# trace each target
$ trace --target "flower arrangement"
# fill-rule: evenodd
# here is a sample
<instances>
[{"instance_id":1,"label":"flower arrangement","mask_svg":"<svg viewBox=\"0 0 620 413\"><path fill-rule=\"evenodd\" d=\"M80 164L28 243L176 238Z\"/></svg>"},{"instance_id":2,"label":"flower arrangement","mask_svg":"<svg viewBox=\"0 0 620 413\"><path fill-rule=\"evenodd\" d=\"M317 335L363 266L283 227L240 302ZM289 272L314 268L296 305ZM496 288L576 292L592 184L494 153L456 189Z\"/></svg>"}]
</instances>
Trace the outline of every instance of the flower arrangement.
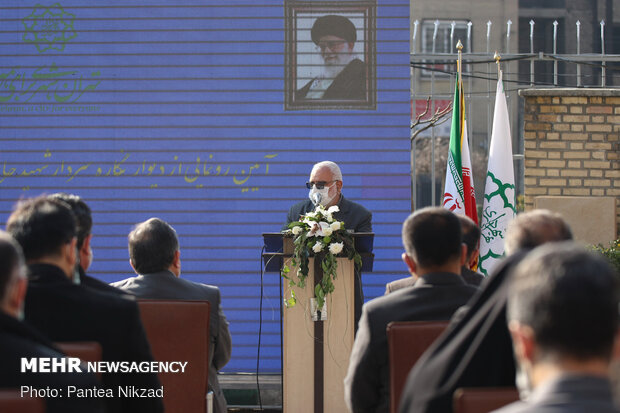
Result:
<instances>
[{"instance_id":1,"label":"flower arrangement","mask_svg":"<svg viewBox=\"0 0 620 413\"><path fill-rule=\"evenodd\" d=\"M361 268L361 258L355 249L352 236L345 230L344 223L334 219L333 214L339 211L338 206L332 206L326 209L319 204L314 211L301 216L299 221L289 223L287 232L292 234L294 249L291 261L292 266L297 266L297 273L292 275L289 265L284 265L281 274L288 282L291 289L291 296L285 300L285 305L292 308L297 302L293 287L305 288L307 278L309 270L309 257L313 255L318 259L322 258L321 266L323 271L322 281L316 285L314 291L318 309L322 309L327 295L334 291L334 281L337 277L337 256L345 256L350 260L354 260L356 269Z\"/></svg>"}]
</instances>

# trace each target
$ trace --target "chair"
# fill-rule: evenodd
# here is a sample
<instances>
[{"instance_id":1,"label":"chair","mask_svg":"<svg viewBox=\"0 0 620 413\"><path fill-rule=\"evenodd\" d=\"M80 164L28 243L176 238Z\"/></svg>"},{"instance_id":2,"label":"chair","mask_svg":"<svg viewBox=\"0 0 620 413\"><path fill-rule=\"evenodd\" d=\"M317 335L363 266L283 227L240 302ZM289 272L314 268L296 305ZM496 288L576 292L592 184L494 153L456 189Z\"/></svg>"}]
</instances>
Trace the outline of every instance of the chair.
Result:
<instances>
[{"instance_id":1,"label":"chair","mask_svg":"<svg viewBox=\"0 0 620 413\"><path fill-rule=\"evenodd\" d=\"M410 370L425 351L445 329L448 325L448 321L421 321L417 322L392 322L387 325L387 335L389 352L390 374L390 400L391 412L397 412L403 388Z\"/></svg>"},{"instance_id":2,"label":"chair","mask_svg":"<svg viewBox=\"0 0 620 413\"><path fill-rule=\"evenodd\" d=\"M19 389L0 389L0 412L5 413L45 413L45 402L43 398L29 397L21 397Z\"/></svg>"},{"instance_id":3,"label":"chair","mask_svg":"<svg viewBox=\"0 0 620 413\"><path fill-rule=\"evenodd\" d=\"M507 387L503 388L497 387L480 387L478 388L460 388L456 390L453 397L454 409L454 413L486 413L504 406L518 400L519 396L517 389L512 387Z\"/></svg>"},{"instance_id":4,"label":"chair","mask_svg":"<svg viewBox=\"0 0 620 413\"><path fill-rule=\"evenodd\" d=\"M97 362L102 360L102 346L97 342L94 341L90 342L57 342L53 344L59 348L62 352L68 356L80 358L83 362Z\"/></svg>"},{"instance_id":5,"label":"chair","mask_svg":"<svg viewBox=\"0 0 620 413\"><path fill-rule=\"evenodd\" d=\"M209 342L209 325L210 303L205 301L155 300L147 300L139 299L138 303L142 320L150 345L153 356L156 361L176 361L187 362L185 373L159 373L159 379L164 388L164 404L166 412L174 413L189 412L212 412L212 394L208 394Z\"/></svg>"}]
</instances>

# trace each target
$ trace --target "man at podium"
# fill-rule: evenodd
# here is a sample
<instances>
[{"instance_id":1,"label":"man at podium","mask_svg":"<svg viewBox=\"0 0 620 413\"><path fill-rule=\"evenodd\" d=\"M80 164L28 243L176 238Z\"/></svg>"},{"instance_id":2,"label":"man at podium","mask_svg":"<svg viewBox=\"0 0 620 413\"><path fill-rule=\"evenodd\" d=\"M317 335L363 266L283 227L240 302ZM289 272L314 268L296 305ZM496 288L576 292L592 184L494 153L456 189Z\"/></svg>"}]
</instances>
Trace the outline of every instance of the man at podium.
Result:
<instances>
[{"instance_id":1,"label":"man at podium","mask_svg":"<svg viewBox=\"0 0 620 413\"><path fill-rule=\"evenodd\" d=\"M309 180L305 185L309 189L308 200L302 201L292 206L287 214L287 224L298 220L300 216L313 211L316 205L321 205L328 208L334 205L339 206L339 211L332 215L337 221L343 221L346 229L355 232L372 232L372 226L371 222L372 216L371 212L361 205L345 198L342 194L343 180L341 171L338 165L331 161L322 161L314 165L311 171ZM355 330L357 330L357 324L361 314L361 310L364 299L360 273L356 271L355 291L356 296L354 312L355 316Z\"/></svg>"},{"instance_id":2,"label":"man at podium","mask_svg":"<svg viewBox=\"0 0 620 413\"><path fill-rule=\"evenodd\" d=\"M343 221L347 230L351 230L355 232L372 232L372 226L371 222L372 216L371 212L361 205L352 201L346 199L342 194L343 180L341 171L339 167L336 163L329 161L323 161L314 165L310 174L310 178L306 185L309 190L309 199L300 202L292 206L289 211L287 217L287 225L292 222L298 220L300 216L313 211L316 205L323 205L326 209L336 204L340 210L333 215L336 220Z\"/></svg>"}]
</instances>

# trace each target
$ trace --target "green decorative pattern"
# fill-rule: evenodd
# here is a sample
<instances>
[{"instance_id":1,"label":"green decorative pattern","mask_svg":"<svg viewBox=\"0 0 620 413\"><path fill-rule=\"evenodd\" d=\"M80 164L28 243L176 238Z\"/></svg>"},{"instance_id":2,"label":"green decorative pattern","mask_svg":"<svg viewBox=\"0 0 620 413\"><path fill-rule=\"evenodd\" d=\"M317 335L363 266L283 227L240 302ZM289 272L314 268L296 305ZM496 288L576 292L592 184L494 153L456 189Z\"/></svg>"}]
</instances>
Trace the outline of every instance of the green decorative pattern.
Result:
<instances>
[{"instance_id":1,"label":"green decorative pattern","mask_svg":"<svg viewBox=\"0 0 620 413\"><path fill-rule=\"evenodd\" d=\"M22 20L25 30L23 37L24 42L34 44L40 53L53 49L60 51L64 51L65 45L68 41L75 38L76 34L73 27L73 20L75 16L63 10L59 3L56 3L51 6L47 7L37 4L31 14Z\"/></svg>"},{"instance_id":2,"label":"green decorative pattern","mask_svg":"<svg viewBox=\"0 0 620 413\"><path fill-rule=\"evenodd\" d=\"M487 176L497 185L498 189L495 191L484 195L485 199L489 201L495 196L499 195L502 199L504 203L503 208L510 208L516 215L516 210L514 198L511 203L506 194L507 189L512 189L514 192L515 185L507 183L505 184L500 180L495 178L495 177L491 171L488 171Z\"/></svg>"}]
</instances>

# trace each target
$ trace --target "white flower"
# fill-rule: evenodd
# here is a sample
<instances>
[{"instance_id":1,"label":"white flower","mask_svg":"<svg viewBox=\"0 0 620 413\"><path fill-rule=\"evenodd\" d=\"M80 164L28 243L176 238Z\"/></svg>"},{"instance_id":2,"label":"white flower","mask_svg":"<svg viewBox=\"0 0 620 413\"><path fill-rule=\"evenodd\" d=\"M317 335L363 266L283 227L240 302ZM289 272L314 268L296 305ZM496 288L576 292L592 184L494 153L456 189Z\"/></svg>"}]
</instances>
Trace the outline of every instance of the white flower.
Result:
<instances>
[{"instance_id":1,"label":"white flower","mask_svg":"<svg viewBox=\"0 0 620 413\"><path fill-rule=\"evenodd\" d=\"M304 215L308 218L316 218L317 214L317 212L309 212Z\"/></svg>"},{"instance_id":2,"label":"white flower","mask_svg":"<svg viewBox=\"0 0 620 413\"><path fill-rule=\"evenodd\" d=\"M323 249L323 244L320 242L316 242L312 248L315 253L318 253L322 251ZM330 245L330 249L331 251L331 247Z\"/></svg>"},{"instance_id":3,"label":"white flower","mask_svg":"<svg viewBox=\"0 0 620 413\"><path fill-rule=\"evenodd\" d=\"M332 223L331 223L330 227L332 231L337 231L341 229L341 227L342 223L340 221L336 221Z\"/></svg>"},{"instance_id":4,"label":"white flower","mask_svg":"<svg viewBox=\"0 0 620 413\"><path fill-rule=\"evenodd\" d=\"M327 211L329 214L334 214L332 213L338 212L340 211L338 206L336 205L334 205L330 207L329 208Z\"/></svg>"},{"instance_id":5,"label":"white flower","mask_svg":"<svg viewBox=\"0 0 620 413\"><path fill-rule=\"evenodd\" d=\"M305 221L303 222L310 226L309 227L308 237L310 237L320 235L319 233L321 228L319 224L318 223L314 221L310 221L306 222Z\"/></svg>"},{"instance_id":6,"label":"white flower","mask_svg":"<svg viewBox=\"0 0 620 413\"><path fill-rule=\"evenodd\" d=\"M330 213L328 213L325 215L326 221L330 223L334 221L333 215Z\"/></svg>"},{"instance_id":7,"label":"white flower","mask_svg":"<svg viewBox=\"0 0 620 413\"><path fill-rule=\"evenodd\" d=\"M292 234L296 236L300 234L302 232L302 228L300 226L296 226L292 228Z\"/></svg>"},{"instance_id":8,"label":"white flower","mask_svg":"<svg viewBox=\"0 0 620 413\"><path fill-rule=\"evenodd\" d=\"M323 227L322 232L323 236L325 236L326 237L331 235L333 231L330 226L328 226L324 228Z\"/></svg>"},{"instance_id":9,"label":"white flower","mask_svg":"<svg viewBox=\"0 0 620 413\"><path fill-rule=\"evenodd\" d=\"M334 255L336 255L343 251L343 246L344 248L343 242L335 243L336 242L329 244L329 252Z\"/></svg>"}]
</instances>

